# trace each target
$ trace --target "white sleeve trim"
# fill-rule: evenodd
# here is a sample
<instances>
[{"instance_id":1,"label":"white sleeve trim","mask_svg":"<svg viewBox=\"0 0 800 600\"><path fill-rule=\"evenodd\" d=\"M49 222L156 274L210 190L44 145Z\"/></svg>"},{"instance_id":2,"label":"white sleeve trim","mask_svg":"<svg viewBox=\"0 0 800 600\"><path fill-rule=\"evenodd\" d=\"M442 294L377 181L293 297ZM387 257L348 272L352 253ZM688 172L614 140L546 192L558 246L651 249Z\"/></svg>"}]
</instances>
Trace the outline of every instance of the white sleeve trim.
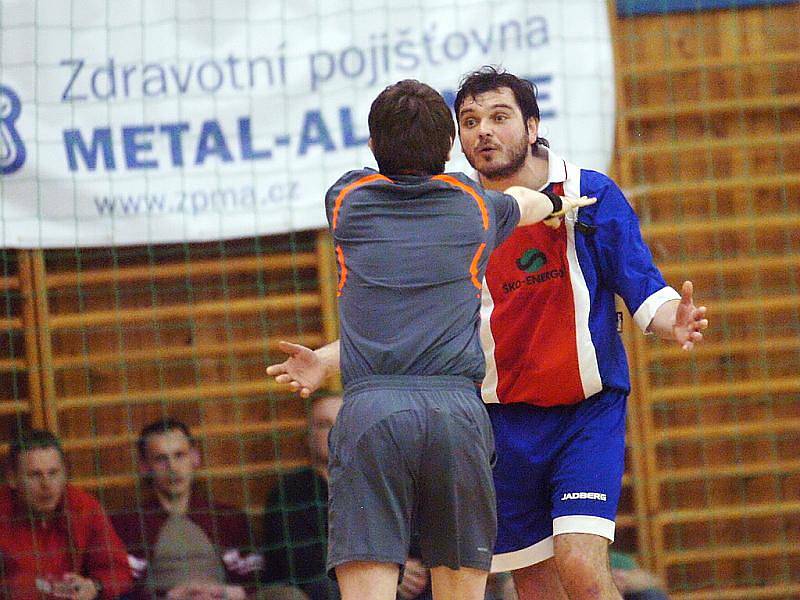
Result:
<instances>
[{"instance_id":1,"label":"white sleeve trim","mask_svg":"<svg viewBox=\"0 0 800 600\"><path fill-rule=\"evenodd\" d=\"M615 527L615 521L600 517L584 515L571 515L567 516L557 517L553 520L553 536L569 533L592 534L600 536L605 538L612 542L614 541Z\"/></svg>"},{"instance_id":2,"label":"white sleeve trim","mask_svg":"<svg viewBox=\"0 0 800 600\"><path fill-rule=\"evenodd\" d=\"M554 556L554 550L553 537L550 536L528 547L518 550L494 555L492 560L490 572L494 573L501 572L518 570L544 561Z\"/></svg>"},{"instance_id":3,"label":"white sleeve trim","mask_svg":"<svg viewBox=\"0 0 800 600\"><path fill-rule=\"evenodd\" d=\"M641 330L645 333L649 333L648 328L657 310L665 303L672 300L680 300L681 296L673 287L666 286L652 294L642 303L633 315L634 320Z\"/></svg>"}]
</instances>

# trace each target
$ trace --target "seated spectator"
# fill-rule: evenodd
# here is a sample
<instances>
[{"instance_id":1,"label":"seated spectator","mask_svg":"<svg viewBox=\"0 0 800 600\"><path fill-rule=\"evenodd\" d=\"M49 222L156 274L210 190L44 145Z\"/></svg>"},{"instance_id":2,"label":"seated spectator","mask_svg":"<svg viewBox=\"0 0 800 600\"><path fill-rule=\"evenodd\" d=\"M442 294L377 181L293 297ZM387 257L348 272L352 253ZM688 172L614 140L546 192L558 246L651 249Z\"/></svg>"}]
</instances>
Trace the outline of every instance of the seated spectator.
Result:
<instances>
[{"instance_id":1,"label":"seated spectator","mask_svg":"<svg viewBox=\"0 0 800 600\"><path fill-rule=\"evenodd\" d=\"M244 551L252 540L247 515L235 508L215 501L195 487L195 473L200 465L200 454L187 426L178 420L166 419L150 424L142 430L138 442L141 474L149 481L149 495L140 509L113 516L113 522L128 550L130 563L136 583L131 598L166 598L170 600L207 599L241 600L256 590L259 570L264 562L260 555ZM288 597L275 590L275 596L260 594L263 598Z\"/></svg>"},{"instance_id":2,"label":"seated spectator","mask_svg":"<svg viewBox=\"0 0 800 600\"><path fill-rule=\"evenodd\" d=\"M610 559L614 581L619 590L623 595L624 600L668 600L663 584L657 576L639 567L632 556L624 553L611 550Z\"/></svg>"},{"instance_id":3,"label":"seated spectator","mask_svg":"<svg viewBox=\"0 0 800 600\"><path fill-rule=\"evenodd\" d=\"M114 531L103 509L95 497L68 483L64 453L58 439L47 430L24 431L11 443L7 467L7 485L0 486L0 597L9 600L31 600L43 598L60 598L76 600L115 599L131 587L131 579L124 546Z\"/></svg>"},{"instance_id":4,"label":"seated spectator","mask_svg":"<svg viewBox=\"0 0 800 600\"><path fill-rule=\"evenodd\" d=\"M265 543L266 581L290 582L304 590L312 600L338 600L339 594L336 584L326 575L328 478L328 435L342 404L342 397L324 397L313 402L310 417L308 443L312 462L311 467L281 475L277 484L266 499L264 529ZM406 561L396 597L402 600L421 600L430 598L429 572L417 558L410 558Z\"/></svg>"}]
</instances>

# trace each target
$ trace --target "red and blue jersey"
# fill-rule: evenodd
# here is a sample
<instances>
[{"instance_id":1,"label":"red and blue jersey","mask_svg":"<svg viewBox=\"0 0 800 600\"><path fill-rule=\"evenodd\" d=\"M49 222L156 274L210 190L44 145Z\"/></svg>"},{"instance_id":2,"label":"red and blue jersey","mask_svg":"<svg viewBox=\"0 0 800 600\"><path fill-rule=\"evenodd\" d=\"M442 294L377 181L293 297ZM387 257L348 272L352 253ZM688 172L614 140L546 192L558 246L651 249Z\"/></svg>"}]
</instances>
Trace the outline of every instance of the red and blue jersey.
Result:
<instances>
[{"instance_id":1,"label":"red and blue jersey","mask_svg":"<svg viewBox=\"0 0 800 600\"><path fill-rule=\"evenodd\" d=\"M640 329L646 330L660 305L681 296L664 282L641 235L638 218L617 185L603 173L578 168L549 152L549 190L572 197L597 197L597 204L580 209L555 230L541 223L517 228L491 255L484 280L481 311L481 340L486 358L486 374L481 391L486 403L524 402L542 407L577 403L607 388L629 391L630 385L626 356L617 328L616 294L622 298Z\"/></svg>"}]
</instances>

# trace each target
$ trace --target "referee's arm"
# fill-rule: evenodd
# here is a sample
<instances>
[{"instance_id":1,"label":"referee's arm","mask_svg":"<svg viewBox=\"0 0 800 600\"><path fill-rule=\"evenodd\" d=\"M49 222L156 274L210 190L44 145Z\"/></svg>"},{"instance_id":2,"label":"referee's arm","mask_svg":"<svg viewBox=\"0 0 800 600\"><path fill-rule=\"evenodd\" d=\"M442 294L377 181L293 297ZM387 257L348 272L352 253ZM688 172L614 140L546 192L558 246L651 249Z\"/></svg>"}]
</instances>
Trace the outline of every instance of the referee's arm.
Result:
<instances>
[{"instance_id":1,"label":"referee's arm","mask_svg":"<svg viewBox=\"0 0 800 600\"><path fill-rule=\"evenodd\" d=\"M596 202L596 198L582 197L578 199L558 196L554 194L548 194L540 192L521 186L511 186L504 192L516 199L520 209L520 217L519 226L530 225L561 215L566 211L580 207L590 205Z\"/></svg>"}]
</instances>

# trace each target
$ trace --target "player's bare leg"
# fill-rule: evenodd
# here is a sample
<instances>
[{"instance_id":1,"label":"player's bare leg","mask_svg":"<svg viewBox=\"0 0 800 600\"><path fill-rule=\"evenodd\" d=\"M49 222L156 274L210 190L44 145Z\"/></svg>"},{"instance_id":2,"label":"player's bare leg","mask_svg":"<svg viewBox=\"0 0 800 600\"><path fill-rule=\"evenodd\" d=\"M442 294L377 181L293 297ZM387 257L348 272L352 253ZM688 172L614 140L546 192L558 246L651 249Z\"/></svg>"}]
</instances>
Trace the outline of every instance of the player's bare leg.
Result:
<instances>
[{"instance_id":1,"label":"player's bare leg","mask_svg":"<svg viewBox=\"0 0 800 600\"><path fill-rule=\"evenodd\" d=\"M569 600L567 595L560 581L554 557L524 568L513 571L512 575L519 600Z\"/></svg>"},{"instance_id":2,"label":"player's bare leg","mask_svg":"<svg viewBox=\"0 0 800 600\"><path fill-rule=\"evenodd\" d=\"M571 533L557 535L554 539L555 562L560 581L570 600L622 600L622 597L615 585L611 573L608 555L608 540L598 535Z\"/></svg>"},{"instance_id":3,"label":"player's bare leg","mask_svg":"<svg viewBox=\"0 0 800 600\"><path fill-rule=\"evenodd\" d=\"M431 578L432 592L434 600L484 600L488 571L484 571L465 567L455 570L444 567L433 567L431 571Z\"/></svg>"},{"instance_id":4,"label":"player's bare leg","mask_svg":"<svg viewBox=\"0 0 800 600\"><path fill-rule=\"evenodd\" d=\"M335 570L342 600L396 600L399 570L398 564L360 561L354 561L337 566Z\"/></svg>"}]
</instances>

